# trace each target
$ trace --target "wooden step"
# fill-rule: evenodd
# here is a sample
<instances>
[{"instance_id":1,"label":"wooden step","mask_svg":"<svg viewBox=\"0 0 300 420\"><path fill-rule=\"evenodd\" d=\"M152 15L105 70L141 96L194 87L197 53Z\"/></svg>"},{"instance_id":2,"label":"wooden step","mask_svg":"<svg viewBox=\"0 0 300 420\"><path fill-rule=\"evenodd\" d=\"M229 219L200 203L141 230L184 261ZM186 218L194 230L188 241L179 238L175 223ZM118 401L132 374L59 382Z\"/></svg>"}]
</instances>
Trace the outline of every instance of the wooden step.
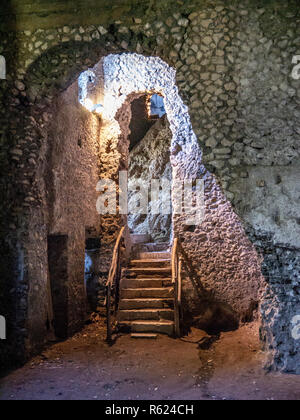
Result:
<instances>
[{"instance_id":1,"label":"wooden step","mask_svg":"<svg viewBox=\"0 0 300 420\"><path fill-rule=\"evenodd\" d=\"M129 322L124 322L119 323L120 328L128 329L133 333L155 333L166 334L170 336L174 335L174 322L165 320L166 321L153 321L137 320Z\"/></svg>"},{"instance_id":2,"label":"wooden step","mask_svg":"<svg viewBox=\"0 0 300 420\"><path fill-rule=\"evenodd\" d=\"M155 320L153 321L167 320L174 321L174 311L171 309L136 309L134 310L119 310L118 315L118 319L121 323L123 321L146 320Z\"/></svg>"},{"instance_id":3,"label":"wooden step","mask_svg":"<svg viewBox=\"0 0 300 420\"><path fill-rule=\"evenodd\" d=\"M153 260L158 259L167 259L171 260L171 253L167 251L161 251L157 252L143 252L138 255L139 259Z\"/></svg>"},{"instance_id":4,"label":"wooden step","mask_svg":"<svg viewBox=\"0 0 300 420\"><path fill-rule=\"evenodd\" d=\"M133 245L138 244L144 244L150 241L151 240L151 236L148 234L131 234L130 237Z\"/></svg>"},{"instance_id":5,"label":"wooden step","mask_svg":"<svg viewBox=\"0 0 300 420\"><path fill-rule=\"evenodd\" d=\"M121 288L127 289L142 288L154 288L171 287L172 285L172 279L170 278L150 278L146 279L140 278L126 279L126 278L121 281Z\"/></svg>"},{"instance_id":6,"label":"wooden step","mask_svg":"<svg viewBox=\"0 0 300 420\"><path fill-rule=\"evenodd\" d=\"M131 336L131 338L136 339L157 339L157 334L145 333L132 333Z\"/></svg>"},{"instance_id":7,"label":"wooden step","mask_svg":"<svg viewBox=\"0 0 300 420\"><path fill-rule=\"evenodd\" d=\"M126 270L125 271L125 276L128 277L135 277L154 276L156 277L161 276L159 277L165 276L169 277L171 273L171 267L154 267L156 268L150 267L146 268L142 268L136 267L138 268L130 268Z\"/></svg>"},{"instance_id":8,"label":"wooden step","mask_svg":"<svg viewBox=\"0 0 300 420\"><path fill-rule=\"evenodd\" d=\"M163 298L165 299L157 298L139 298L137 299L122 299L120 300L119 309L121 310L144 309L149 309L158 308L156 309L171 308L171 310L174 306L174 299L172 298Z\"/></svg>"},{"instance_id":9,"label":"wooden step","mask_svg":"<svg viewBox=\"0 0 300 420\"><path fill-rule=\"evenodd\" d=\"M154 252L164 251L170 248L170 244L165 242L163 243L145 243L144 245L147 250Z\"/></svg>"},{"instance_id":10,"label":"wooden step","mask_svg":"<svg viewBox=\"0 0 300 420\"><path fill-rule=\"evenodd\" d=\"M156 252L165 251L169 249L170 248L170 244L165 242L163 243L152 243L148 242L150 243L141 243L135 246L137 251L138 249L140 253L141 252Z\"/></svg>"},{"instance_id":11,"label":"wooden step","mask_svg":"<svg viewBox=\"0 0 300 420\"><path fill-rule=\"evenodd\" d=\"M125 289L121 289L121 298L128 299L149 298L170 298L174 297L174 291L173 287L167 287L165 288L153 288Z\"/></svg>"},{"instance_id":12,"label":"wooden step","mask_svg":"<svg viewBox=\"0 0 300 420\"><path fill-rule=\"evenodd\" d=\"M131 268L163 268L170 267L171 265L171 260L169 259L140 259L138 260L132 260L130 263Z\"/></svg>"}]
</instances>

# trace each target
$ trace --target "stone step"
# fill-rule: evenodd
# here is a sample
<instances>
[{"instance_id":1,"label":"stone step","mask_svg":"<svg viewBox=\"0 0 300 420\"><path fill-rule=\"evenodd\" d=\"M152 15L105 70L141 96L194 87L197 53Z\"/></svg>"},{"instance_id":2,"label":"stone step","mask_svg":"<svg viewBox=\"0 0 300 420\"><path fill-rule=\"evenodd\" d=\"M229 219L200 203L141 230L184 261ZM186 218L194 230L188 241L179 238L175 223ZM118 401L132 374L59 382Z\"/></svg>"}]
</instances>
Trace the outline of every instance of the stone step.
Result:
<instances>
[{"instance_id":1,"label":"stone step","mask_svg":"<svg viewBox=\"0 0 300 420\"><path fill-rule=\"evenodd\" d=\"M136 245L136 251L143 252L158 252L165 251L170 249L170 244L166 242L160 243L150 243L151 242L147 243L141 244Z\"/></svg>"},{"instance_id":2,"label":"stone step","mask_svg":"<svg viewBox=\"0 0 300 420\"><path fill-rule=\"evenodd\" d=\"M157 339L157 334L145 333L132 333L131 336L132 339Z\"/></svg>"},{"instance_id":3,"label":"stone step","mask_svg":"<svg viewBox=\"0 0 300 420\"><path fill-rule=\"evenodd\" d=\"M167 259L171 260L171 253L167 251L161 251L157 252L143 252L138 255L138 258L141 259L149 259L153 260L158 259Z\"/></svg>"},{"instance_id":4,"label":"stone step","mask_svg":"<svg viewBox=\"0 0 300 420\"><path fill-rule=\"evenodd\" d=\"M121 291L121 298L126 299L150 298L170 298L174 297L174 291L173 287L167 287L165 288L155 288L123 289Z\"/></svg>"},{"instance_id":5,"label":"stone step","mask_svg":"<svg viewBox=\"0 0 300 420\"><path fill-rule=\"evenodd\" d=\"M136 309L134 310L119 310L118 313L118 319L121 323L123 321L146 320L155 320L153 321L167 320L174 321L174 311L171 309Z\"/></svg>"},{"instance_id":6,"label":"stone step","mask_svg":"<svg viewBox=\"0 0 300 420\"><path fill-rule=\"evenodd\" d=\"M146 309L155 309L153 308L159 309L168 308L172 309L174 306L174 299L172 298L148 298L128 299L124 299L124 298L120 300L119 307L120 310Z\"/></svg>"},{"instance_id":7,"label":"stone step","mask_svg":"<svg viewBox=\"0 0 300 420\"><path fill-rule=\"evenodd\" d=\"M122 322L118 324L122 328L128 329L133 333L155 333L166 334L170 336L174 335L174 322L165 320L166 321L153 321L135 320L137 321L126 322Z\"/></svg>"},{"instance_id":8,"label":"stone step","mask_svg":"<svg viewBox=\"0 0 300 420\"><path fill-rule=\"evenodd\" d=\"M145 268L137 267L131 268L124 270L124 273L125 277L143 277L147 276L148 279L149 275L151 277L168 277L172 274L171 273L172 270L170 266L166 267L143 267Z\"/></svg>"},{"instance_id":9,"label":"stone step","mask_svg":"<svg viewBox=\"0 0 300 420\"><path fill-rule=\"evenodd\" d=\"M144 244L150 241L151 241L151 236L148 234L131 234L130 237L133 245L140 244Z\"/></svg>"},{"instance_id":10,"label":"stone step","mask_svg":"<svg viewBox=\"0 0 300 420\"><path fill-rule=\"evenodd\" d=\"M171 260L169 259L140 259L136 260L131 260L130 265L130 267L135 268L161 268L170 267L171 263Z\"/></svg>"},{"instance_id":11,"label":"stone step","mask_svg":"<svg viewBox=\"0 0 300 420\"><path fill-rule=\"evenodd\" d=\"M155 252L164 251L170 248L170 244L166 242L161 242L163 243L145 243L144 246L151 252Z\"/></svg>"},{"instance_id":12,"label":"stone step","mask_svg":"<svg viewBox=\"0 0 300 420\"><path fill-rule=\"evenodd\" d=\"M128 279L126 278L121 281L121 288L127 289L144 288L157 288L168 287L172 286L172 279L170 278L156 278L141 279L143 278L135 279Z\"/></svg>"}]
</instances>

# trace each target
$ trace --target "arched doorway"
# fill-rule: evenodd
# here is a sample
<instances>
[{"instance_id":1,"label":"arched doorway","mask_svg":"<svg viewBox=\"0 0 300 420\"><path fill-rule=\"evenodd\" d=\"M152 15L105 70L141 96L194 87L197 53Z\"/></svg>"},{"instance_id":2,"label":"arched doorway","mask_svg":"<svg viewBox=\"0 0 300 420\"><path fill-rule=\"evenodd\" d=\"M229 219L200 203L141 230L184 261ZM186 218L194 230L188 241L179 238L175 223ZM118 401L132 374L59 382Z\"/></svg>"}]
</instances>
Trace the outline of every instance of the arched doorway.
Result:
<instances>
[{"instance_id":1,"label":"arched doorway","mask_svg":"<svg viewBox=\"0 0 300 420\"><path fill-rule=\"evenodd\" d=\"M119 172L128 170L130 124L131 116L131 103L146 93L162 95L172 135L170 151L172 170L173 235L180 238L190 263L194 270L196 281L192 283L188 277L184 284L187 314L197 318L201 326L208 323L211 330L218 317L218 329L225 330L242 322L259 318L258 308L265 282L261 272L261 259L246 234L242 223L227 199L215 177L207 171L202 162L201 148L192 127L187 107L183 103L176 86L176 71L158 57L146 57L141 55L124 53L119 55L110 55L104 58L92 69L82 74L79 79L79 101L89 111L101 115L100 144L100 178L116 182L118 194L123 191L119 183ZM178 183L199 180L203 181L204 189L203 200L193 204L192 211L200 218L191 222L190 214L184 211L177 211ZM117 231L124 221L118 213L101 216L103 244L107 243L107 249L102 248L103 258L111 253L111 244ZM208 290L209 299L202 299L199 290Z\"/></svg>"},{"instance_id":2,"label":"arched doorway","mask_svg":"<svg viewBox=\"0 0 300 420\"><path fill-rule=\"evenodd\" d=\"M89 110L101 114L102 125L100 133L100 150L101 160L100 177L117 180L119 170L128 170L129 147L128 138L130 133L131 109L131 103L146 93L150 95L158 94L164 98L164 104L172 135L170 146L170 156L173 178L177 180L196 179L203 174L204 168L201 162L201 151L191 125L188 109L183 103L176 86L176 72L158 57L146 57L135 54L122 54L105 57L95 68L82 74L79 79L79 102ZM195 213L199 213L203 209L194 209ZM187 162L186 166L179 163L183 161Z\"/></svg>"}]
</instances>

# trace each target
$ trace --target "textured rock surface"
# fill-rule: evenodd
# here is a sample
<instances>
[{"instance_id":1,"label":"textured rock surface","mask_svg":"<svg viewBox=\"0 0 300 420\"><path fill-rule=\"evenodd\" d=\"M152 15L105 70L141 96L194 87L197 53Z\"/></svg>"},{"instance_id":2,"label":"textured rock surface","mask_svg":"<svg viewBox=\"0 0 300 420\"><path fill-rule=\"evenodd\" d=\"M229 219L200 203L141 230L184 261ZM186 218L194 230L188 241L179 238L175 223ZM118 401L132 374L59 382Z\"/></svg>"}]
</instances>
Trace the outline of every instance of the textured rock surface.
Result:
<instances>
[{"instance_id":1,"label":"textured rock surface","mask_svg":"<svg viewBox=\"0 0 300 420\"><path fill-rule=\"evenodd\" d=\"M133 192L135 180L141 180L150 190L151 180L157 179L161 182L162 179L169 181L171 187L172 173L170 158L170 151L172 135L167 118L163 117L162 119L158 120L148 132L142 141L130 152L129 175L129 180L128 184L129 192L129 209L131 206L131 202L136 200L136 194ZM129 213L128 222L130 229L135 233L143 233L150 234L154 242L162 241L166 242L170 240L172 219L170 205L170 215L164 214L154 213L154 206L158 203L153 203L149 196L148 215L137 215ZM171 190L170 187L165 193L160 194L159 205L161 210L162 202L170 201L170 196Z\"/></svg>"},{"instance_id":2,"label":"textured rock surface","mask_svg":"<svg viewBox=\"0 0 300 420\"><path fill-rule=\"evenodd\" d=\"M155 124L155 120L149 119L148 100L149 102L148 94L135 100L131 104L131 112L132 116L130 124L130 151L143 139L151 127Z\"/></svg>"},{"instance_id":3,"label":"textured rock surface","mask_svg":"<svg viewBox=\"0 0 300 420\"><path fill-rule=\"evenodd\" d=\"M1 357L13 349L18 358L22 358L26 348L32 348L32 337L26 338L32 315L28 313L28 296L44 296L46 283L45 230L42 189L38 170L47 140L40 131L54 116L48 112L52 101L73 82L81 72L111 53L128 51L148 55L159 56L177 69L177 84L182 99L189 108L189 114L203 154L203 161L208 169L216 175L227 197L235 207L242 222L246 224L247 235L263 257L263 273L269 284L270 293L266 297L262 312L267 347L272 349L274 357L271 363L275 367L299 372L299 342L291 337L291 319L299 313L299 255L297 215L299 206L295 181L298 176L300 121L299 117L300 83L291 77L293 56L299 54L300 20L298 2L256 1L225 2L193 1L175 6L173 0L160 3L124 2L120 8L111 8L111 2L101 4L101 13L88 14L86 4L78 0L64 5L53 2L16 2L12 11L10 4L1 5L1 39L0 54L4 55L8 64L7 81L0 82L0 106L1 236L0 308L8 321L8 339L5 348L1 342ZM34 264L38 264L37 275L31 277L33 253ZM282 177L282 182L274 181L273 175ZM277 322L271 313L276 313ZM260 204L255 197L261 197Z\"/></svg>"},{"instance_id":4,"label":"textured rock surface","mask_svg":"<svg viewBox=\"0 0 300 420\"><path fill-rule=\"evenodd\" d=\"M193 284L190 279L185 281L186 312L193 316L204 316L208 305L202 301L208 300L210 304L223 306L236 322L254 319L254 313L258 306L264 286L264 280L260 270L261 259L246 235L241 222L213 176L202 165L201 153L191 126L187 108L183 105L174 82L174 70L160 60L153 57L147 58L141 55L125 54L119 56L111 55L103 59L103 73L98 69L102 62L92 70L82 75L79 82L80 90L80 101L84 104L87 98L97 104L101 96L106 110L103 114L103 126L110 135L110 145L116 145L115 153L123 156L122 152L128 124L125 117L118 116L118 109L125 109L127 97L137 92L150 91L158 92L163 95L172 134L171 148L172 182L173 204L177 194L174 182L192 179L203 179L205 187L205 218L199 226L189 226L187 222L189 215L185 213L181 215L173 214L174 236L179 236L190 263L197 275L197 285ZM206 299L202 296L199 301L198 291L205 288L209 295ZM115 164L114 168L110 173L110 177L114 179L119 160L114 160ZM195 209L199 214L202 210L200 201ZM140 164L135 170L136 175L144 166ZM148 161L150 174L152 168ZM104 134L103 143L107 142ZM114 153L110 147L110 153Z\"/></svg>"},{"instance_id":5,"label":"textured rock surface","mask_svg":"<svg viewBox=\"0 0 300 420\"><path fill-rule=\"evenodd\" d=\"M98 180L99 126L99 120L90 114L86 114L76 102L78 90L74 84L53 104L51 111L55 118L48 124L45 141L45 147L41 149L37 171L39 182L39 191L43 214L43 224L41 229L40 209L34 210L31 224L28 248L31 255L28 276L31 282L28 305L28 313L31 324L30 332L33 336L32 342L38 342L39 338L44 336L43 331L46 325L47 315L49 318L47 287L41 288L41 278L49 282L47 270L47 236L68 235L67 264L67 312L68 334L72 334L80 328L85 320L86 312L86 297L83 280L84 276L84 260L86 233L86 229L94 229L99 237L100 225L95 203L97 196L95 189ZM39 239L39 246L35 243L37 234ZM40 291L37 298L36 291Z\"/></svg>"}]
</instances>

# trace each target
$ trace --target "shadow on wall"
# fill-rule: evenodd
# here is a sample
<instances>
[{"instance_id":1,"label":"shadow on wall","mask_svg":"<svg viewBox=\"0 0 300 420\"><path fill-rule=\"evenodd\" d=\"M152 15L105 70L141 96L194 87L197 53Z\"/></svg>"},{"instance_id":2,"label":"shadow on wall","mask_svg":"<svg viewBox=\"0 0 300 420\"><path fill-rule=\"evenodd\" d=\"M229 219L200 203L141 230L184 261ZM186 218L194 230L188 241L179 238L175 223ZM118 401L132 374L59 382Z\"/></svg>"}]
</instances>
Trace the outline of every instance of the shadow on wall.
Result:
<instances>
[{"instance_id":1,"label":"shadow on wall","mask_svg":"<svg viewBox=\"0 0 300 420\"><path fill-rule=\"evenodd\" d=\"M161 210L164 204L170 202L170 187L172 179L172 169L170 161L170 150L172 135L167 118L164 116L157 120L144 137L130 152L129 175L128 184L129 188L128 201L130 209L135 207L137 199L136 188L141 181L146 188L150 188L152 180L159 180L168 183L166 191L161 190L158 201L153 201L149 193L148 214L132 214L129 209L128 223L132 233L143 234L149 234L154 242L170 242L172 225L171 205L162 215L156 209L157 205Z\"/></svg>"},{"instance_id":2,"label":"shadow on wall","mask_svg":"<svg viewBox=\"0 0 300 420\"><path fill-rule=\"evenodd\" d=\"M205 217L202 224L198 226L184 226L184 220L180 217L175 217L175 229L185 252L186 267L189 266L184 284L185 314L186 319L193 325L212 333L233 330L239 327L240 323L245 323L260 319L259 309L262 301L266 283L261 270L261 265L263 260L248 237L244 225L237 215L212 174L207 171L204 175L205 187Z\"/></svg>"},{"instance_id":3,"label":"shadow on wall","mask_svg":"<svg viewBox=\"0 0 300 420\"><path fill-rule=\"evenodd\" d=\"M16 232L16 220L14 210L15 203L14 198L16 193L13 179L15 175L15 164L9 151L15 146L16 136L11 134L19 123L19 110L10 103L15 99L12 93L16 77L15 73L19 47L16 35L16 22L14 10L10 1L1 3L0 29L1 45L0 53L6 60L6 75L9 79L0 81L0 96L3 100L0 106L4 108L0 115L0 180L0 288L0 316L5 316L7 333L5 340L0 340L0 370L9 369L11 365L18 364L22 361L25 350L25 338L24 331L26 312L26 303L23 299L26 287L23 282L24 254ZM7 118L7 109L11 106L10 118ZM3 28L9 20L11 29Z\"/></svg>"},{"instance_id":4,"label":"shadow on wall","mask_svg":"<svg viewBox=\"0 0 300 420\"><path fill-rule=\"evenodd\" d=\"M94 41L85 42L81 41L70 41L49 48L45 53L41 54L37 60L28 67L25 78L25 83L28 87L27 92L27 96L29 100L33 104L38 101L47 98L51 100L60 92L69 87L72 83L76 82L81 72L98 62L100 57L107 55L111 50L104 42ZM57 61L60 56L66 57L63 62Z\"/></svg>"},{"instance_id":5,"label":"shadow on wall","mask_svg":"<svg viewBox=\"0 0 300 420\"><path fill-rule=\"evenodd\" d=\"M272 349L268 362L268 368L300 375L299 330L300 300L300 287L299 283L300 263L299 248L282 244L274 244L273 234L260 232L260 236L256 231L255 240L258 247L265 251L267 246L267 252L264 259L263 266L263 273L267 280L267 287L264 296L262 308L263 312L261 336L263 342L266 350ZM289 260L289 264L285 263Z\"/></svg>"},{"instance_id":6,"label":"shadow on wall","mask_svg":"<svg viewBox=\"0 0 300 420\"><path fill-rule=\"evenodd\" d=\"M182 247L181 250L181 254L183 258L183 277L186 286L189 281L193 287L193 291L197 296L195 306L191 308L191 302L188 298L188 293L183 294L182 301L182 308L183 330L187 333L192 325L193 326L205 331L209 334L216 335L222 332L232 331L239 328L239 316L230 305L223 302L217 302L212 292L206 290L200 279L198 274L191 261ZM256 304L249 313L249 318L244 320L245 322L249 322L253 321L253 313L257 306Z\"/></svg>"}]
</instances>

